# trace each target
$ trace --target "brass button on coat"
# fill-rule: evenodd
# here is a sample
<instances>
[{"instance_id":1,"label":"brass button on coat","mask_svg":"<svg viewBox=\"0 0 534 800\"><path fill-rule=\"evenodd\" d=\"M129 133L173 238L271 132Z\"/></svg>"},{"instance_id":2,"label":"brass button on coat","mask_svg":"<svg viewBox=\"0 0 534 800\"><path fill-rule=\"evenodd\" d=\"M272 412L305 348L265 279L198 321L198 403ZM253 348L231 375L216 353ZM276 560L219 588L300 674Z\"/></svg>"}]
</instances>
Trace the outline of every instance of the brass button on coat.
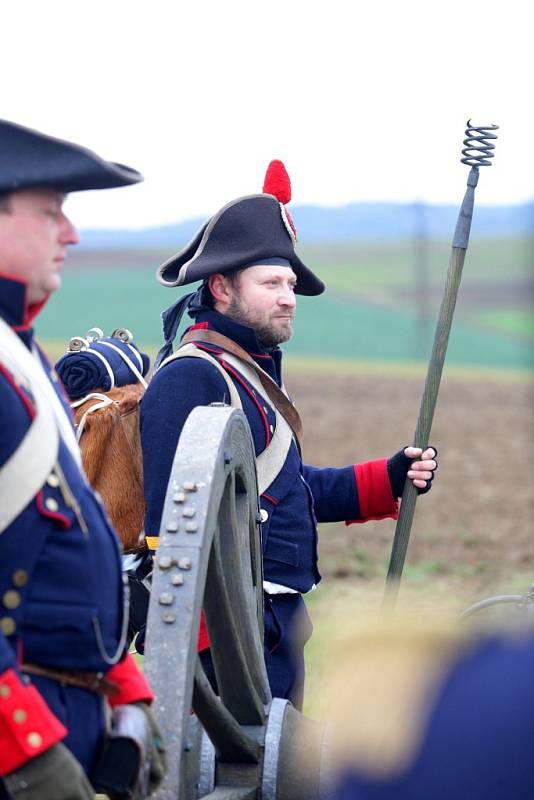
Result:
<instances>
[{"instance_id":1,"label":"brass button on coat","mask_svg":"<svg viewBox=\"0 0 534 800\"><path fill-rule=\"evenodd\" d=\"M28 583L29 576L26 570L20 569L14 572L12 576L12 580L14 585L20 588L24 586Z\"/></svg>"},{"instance_id":2,"label":"brass button on coat","mask_svg":"<svg viewBox=\"0 0 534 800\"><path fill-rule=\"evenodd\" d=\"M36 732L32 732L27 735L26 740L29 745L34 748L39 748L42 744L42 736Z\"/></svg>"},{"instance_id":3,"label":"brass button on coat","mask_svg":"<svg viewBox=\"0 0 534 800\"><path fill-rule=\"evenodd\" d=\"M21 724L25 722L27 718L27 714L25 710L23 709L16 709L13 714L13 718L15 722L16 723Z\"/></svg>"},{"instance_id":4,"label":"brass button on coat","mask_svg":"<svg viewBox=\"0 0 534 800\"><path fill-rule=\"evenodd\" d=\"M21 597L20 593L14 590L9 590L4 593L2 598L3 604L6 608L13 609L17 608L21 602Z\"/></svg>"},{"instance_id":5,"label":"brass button on coat","mask_svg":"<svg viewBox=\"0 0 534 800\"><path fill-rule=\"evenodd\" d=\"M59 480L58 476L54 473L51 473L48 477L46 481L46 482L50 487L55 488L59 487Z\"/></svg>"},{"instance_id":6,"label":"brass button on coat","mask_svg":"<svg viewBox=\"0 0 534 800\"><path fill-rule=\"evenodd\" d=\"M47 498L45 502L45 506L49 511L53 512L57 512L59 508L59 504L58 503L54 498L50 497L48 498Z\"/></svg>"},{"instance_id":7,"label":"brass button on coat","mask_svg":"<svg viewBox=\"0 0 534 800\"><path fill-rule=\"evenodd\" d=\"M262 523L266 522L268 518L268 512L264 509L260 509L260 518Z\"/></svg>"},{"instance_id":8,"label":"brass button on coat","mask_svg":"<svg viewBox=\"0 0 534 800\"><path fill-rule=\"evenodd\" d=\"M11 694L11 692L10 687L5 684L1 685L0 686L0 698L8 698Z\"/></svg>"},{"instance_id":9,"label":"brass button on coat","mask_svg":"<svg viewBox=\"0 0 534 800\"><path fill-rule=\"evenodd\" d=\"M0 619L0 628L4 635L9 636L13 634L16 629L16 624L13 618L5 616Z\"/></svg>"}]
</instances>

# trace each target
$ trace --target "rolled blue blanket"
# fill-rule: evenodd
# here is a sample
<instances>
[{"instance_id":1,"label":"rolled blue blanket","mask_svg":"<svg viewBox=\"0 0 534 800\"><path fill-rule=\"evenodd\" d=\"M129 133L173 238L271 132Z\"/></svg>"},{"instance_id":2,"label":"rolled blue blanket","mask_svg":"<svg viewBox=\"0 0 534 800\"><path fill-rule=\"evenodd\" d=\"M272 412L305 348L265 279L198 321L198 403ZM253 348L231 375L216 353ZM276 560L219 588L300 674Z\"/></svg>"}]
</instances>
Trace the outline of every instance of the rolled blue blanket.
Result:
<instances>
[{"instance_id":1,"label":"rolled blue blanket","mask_svg":"<svg viewBox=\"0 0 534 800\"><path fill-rule=\"evenodd\" d=\"M146 376L150 366L150 359L145 353L141 353L134 343L127 343L115 337L104 337L97 340L88 342L88 347L75 351L67 351L57 362L55 368L70 398L76 400L93 391L99 389L105 392L115 387L139 382L139 375Z\"/></svg>"}]
</instances>

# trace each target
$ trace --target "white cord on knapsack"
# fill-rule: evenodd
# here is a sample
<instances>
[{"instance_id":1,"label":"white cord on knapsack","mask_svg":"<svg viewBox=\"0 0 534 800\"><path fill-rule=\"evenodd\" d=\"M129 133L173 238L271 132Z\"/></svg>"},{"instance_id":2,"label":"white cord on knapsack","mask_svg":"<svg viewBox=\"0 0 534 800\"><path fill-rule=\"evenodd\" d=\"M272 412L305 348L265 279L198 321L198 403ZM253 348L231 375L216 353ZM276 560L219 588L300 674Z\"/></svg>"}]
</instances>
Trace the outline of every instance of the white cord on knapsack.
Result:
<instances>
[{"instance_id":1,"label":"white cord on knapsack","mask_svg":"<svg viewBox=\"0 0 534 800\"><path fill-rule=\"evenodd\" d=\"M146 389L148 385L142 374L129 357L118 347L110 342L106 342L101 340L97 343L101 346L105 346L110 348L117 352L133 373L137 379L143 386ZM135 348L128 344L127 345L137 358L140 364L141 369L143 368L143 364L141 356ZM86 352L97 352L90 347ZM97 354L104 360L105 360L101 354Z\"/></svg>"},{"instance_id":2,"label":"white cord on knapsack","mask_svg":"<svg viewBox=\"0 0 534 800\"><path fill-rule=\"evenodd\" d=\"M85 412L82 417L76 431L76 438L79 443L85 426L88 415L93 412L106 407L115 402L105 394L97 393L90 393L79 400L71 403L71 408L76 408L82 405L87 401L91 399L94 399L98 401Z\"/></svg>"}]
</instances>

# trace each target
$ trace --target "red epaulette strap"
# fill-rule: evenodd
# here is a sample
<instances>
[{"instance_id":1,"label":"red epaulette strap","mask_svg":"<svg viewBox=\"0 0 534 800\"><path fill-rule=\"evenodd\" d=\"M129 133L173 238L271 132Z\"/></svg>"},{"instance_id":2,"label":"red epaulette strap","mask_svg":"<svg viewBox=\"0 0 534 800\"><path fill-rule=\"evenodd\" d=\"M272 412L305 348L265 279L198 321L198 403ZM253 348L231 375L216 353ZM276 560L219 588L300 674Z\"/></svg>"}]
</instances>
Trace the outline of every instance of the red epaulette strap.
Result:
<instances>
[{"instance_id":1,"label":"red epaulette strap","mask_svg":"<svg viewBox=\"0 0 534 800\"><path fill-rule=\"evenodd\" d=\"M396 519L398 515L398 501L393 495L387 469L387 459L382 459L354 465L354 470L360 509L360 518L346 521L346 525L388 518Z\"/></svg>"},{"instance_id":2,"label":"red epaulette strap","mask_svg":"<svg viewBox=\"0 0 534 800\"><path fill-rule=\"evenodd\" d=\"M0 775L4 776L16 769L26 762L42 753L61 740L67 735L67 730L52 712L40 694L34 686L24 684L15 670L11 668L0 675Z\"/></svg>"},{"instance_id":3,"label":"red epaulette strap","mask_svg":"<svg viewBox=\"0 0 534 800\"><path fill-rule=\"evenodd\" d=\"M132 655L128 653L125 658L113 667L110 671L106 673L106 677L118 685L120 692L116 695L112 695L108 698L109 702L112 707L119 705L141 702L151 703L154 698L154 696L145 677L137 665Z\"/></svg>"}]
</instances>

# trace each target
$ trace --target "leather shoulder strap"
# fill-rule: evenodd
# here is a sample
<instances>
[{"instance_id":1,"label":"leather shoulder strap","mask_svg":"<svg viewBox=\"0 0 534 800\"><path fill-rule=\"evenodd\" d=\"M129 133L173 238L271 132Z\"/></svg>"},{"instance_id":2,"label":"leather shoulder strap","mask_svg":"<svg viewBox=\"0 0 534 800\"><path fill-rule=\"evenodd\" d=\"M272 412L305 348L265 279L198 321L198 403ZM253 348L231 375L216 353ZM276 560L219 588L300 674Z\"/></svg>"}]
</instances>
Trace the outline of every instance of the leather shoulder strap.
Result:
<instances>
[{"instance_id":1,"label":"leather shoulder strap","mask_svg":"<svg viewBox=\"0 0 534 800\"><path fill-rule=\"evenodd\" d=\"M295 407L276 383L254 360L247 352L231 339L215 331L198 329L186 334L182 340L182 344L201 342L215 345L232 354L245 363L256 372L267 395L273 404L291 427L300 452L303 431L301 419Z\"/></svg>"},{"instance_id":2,"label":"leather shoulder strap","mask_svg":"<svg viewBox=\"0 0 534 800\"><path fill-rule=\"evenodd\" d=\"M275 406L276 427L272 438L267 448L256 457L256 464L258 484L258 491L260 495L273 483L285 463L291 444L294 439L294 434L288 423ZM158 368L159 370L166 364L174 360L185 357L193 357L200 358L209 362L218 370L228 387L232 407L242 409L241 400L232 380L217 358L189 343L182 346L175 352L164 360ZM240 371L256 390L261 393L261 384L254 371L250 370L240 359L229 354L226 359L233 367Z\"/></svg>"},{"instance_id":3,"label":"leather shoulder strap","mask_svg":"<svg viewBox=\"0 0 534 800\"><path fill-rule=\"evenodd\" d=\"M181 347L169 356L159 365L158 370L162 368L167 364L177 359L185 357L193 357L208 361L216 368L225 382L228 388L231 406L242 410L242 404L238 393L228 374L214 357L204 351L197 348L193 344L188 344Z\"/></svg>"},{"instance_id":4,"label":"leather shoulder strap","mask_svg":"<svg viewBox=\"0 0 534 800\"><path fill-rule=\"evenodd\" d=\"M12 523L32 500L42 487L56 462L59 445L59 435L56 420L46 400L24 372L19 369L17 361L13 356L17 343L10 342L11 335L15 336L3 323L0 327L0 360L17 381L29 386L34 391L33 396L36 408L36 414L19 446L0 469L0 494L2 501L0 508L0 534Z\"/></svg>"}]
</instances>

